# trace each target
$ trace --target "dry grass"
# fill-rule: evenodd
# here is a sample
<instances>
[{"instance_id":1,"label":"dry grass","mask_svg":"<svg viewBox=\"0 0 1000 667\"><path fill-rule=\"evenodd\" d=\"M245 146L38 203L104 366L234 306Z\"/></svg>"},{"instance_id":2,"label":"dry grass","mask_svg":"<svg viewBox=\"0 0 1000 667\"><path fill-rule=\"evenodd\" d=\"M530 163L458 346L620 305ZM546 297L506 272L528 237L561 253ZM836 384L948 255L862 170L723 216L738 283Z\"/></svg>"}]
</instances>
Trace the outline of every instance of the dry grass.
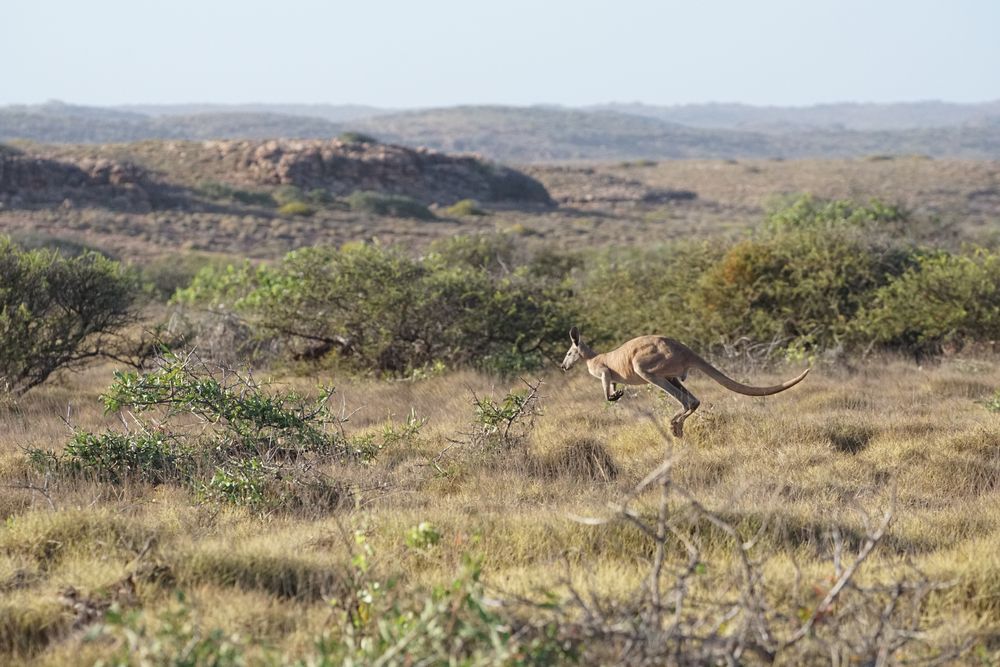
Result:
<instances>
[{"instance_id":1,"label":"dry grass","mask_svg":"<svg viewBox=\"0 0 1000 667\"><path fill-rule=\"evenodd\" d=\"M1000 362L955 360L927 369L889 360L856 374L818 368L803 385L779 396L759 400L730 394L701 376L688 383L704 401L683 442L666 441L659 426L673 410L651 388L632 389L617 405L602 402L599 384L582 374L545 376L543 411L527 449L487 458L450 442L467 432L472 417L471 394L503 393L510 383L466 372L414 382L382 383L335 377L279 377L281 385L303 389L332 380L348 406L359 407L348 428L364 430L413 411L429 419L420 439L406 450L386 450L372 466L347 465L330 471L358 489L358 506L322 516L257 516L245 510L200 504L187 490L165 486L106 486L80 479L43 481L27 464L22 447L61 448L69 433L62 419L72 401L72 422L94 429L107 421L94 399L110 378L110 366L62 377L0 414L0 509L6 522L0 532L0 661L88 665L111 646L86 642L79 618L59 599L69 585L96 601L113 602L122 578L133 573L136 594L126 604L153 613L174 604L173 590L182 589L203 624L243 635L286 655L302 654L329 624L329 601L352 596L352 532L367 534L375 568L408 590L450 582L469 553L481 556L486 584L500 595L534 595L565 580L612 597L626 598L648 571L652 545L626 522L584 527L573 516L602 516L674 447L676 480L743 532L759 535L758 553L768 555L767 570L777 590L792 585L792 562L818 582L827 576L833 526L852 544L865 534L857 508L883 508L895 489L897 518L876 556L877 572L911 566L936 579L958 582L925 602L927 624L953 623L991 652L1000 631L1000 419L974 400L1000 384ZM407 547L405 532L426 520L442 534L441 542L430 550ZM638 498L636 511L655 514L655 498ZM724 541L707 539L707 549L724 553ZM763 384L784 373L752 378ZM259 645L249 655L264 660Z\"/></svg>"}]
</instances>

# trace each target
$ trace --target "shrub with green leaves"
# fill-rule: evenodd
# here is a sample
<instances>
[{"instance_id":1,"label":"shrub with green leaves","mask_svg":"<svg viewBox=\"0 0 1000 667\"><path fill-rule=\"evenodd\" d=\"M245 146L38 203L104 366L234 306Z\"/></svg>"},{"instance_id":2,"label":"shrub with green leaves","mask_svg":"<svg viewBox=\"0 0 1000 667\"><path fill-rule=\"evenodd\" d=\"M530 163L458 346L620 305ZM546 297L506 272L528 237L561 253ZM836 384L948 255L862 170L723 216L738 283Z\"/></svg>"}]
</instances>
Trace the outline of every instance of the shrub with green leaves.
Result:
<instances>
[{"instance_id":1,"label":"shrub with green leaves","mask_svg":"<svg viewBox=\"0 0 1000 667\"><path fill-rule=\"evenodd\" d=\"M854 334L860 341L885 347L922 352L938 352L946 343L960 347L965 341L987 341L1000 339L1000 255L983 249L978 249L962 254L939 252L919 257L916 264L886 285L875 291L870 302L853 324Z\"/></svg>"},{"instance_id":2,"label":"shrub with green leaves","mask_svg":"<svg viewBox=\"0 0 1000 667\"><path fill-rule=\"evenodd\" d=\"M379 143L378 139L371 135L355 131L347 131L342 133L337 137L339 141L346 143L375 144Z\"/></svg>"},{"instance_id":3,"label":"shrub with green leaves","mask_svg":"<svg viewBox=\"0 0 1000 667\"><path fill-rule=\"evenodd\" d=\"M410 197L399 195L368 191L356 191L346 198L347 203L352 211L381 216L388 216L404 218L412 218L420 220L433 220L435 216L426 205Z\"/></svg>"},{"instance_id":4,"label":"shrub with green leaves","mask_svg":"<svg viewBox=\"0 0 1000 667\"><path fill-rule=\"evenodd\" d=\"M101 397L107 412L111 413L126 409L138 416L153 410L159 412L157 423L175 422L181 415L192 417L198 436L214 450L226 455L256 456L267 461L309 452L324 454L347 455L350 451L338 426L342 420L330 410L328 403L334 388L324 388L316 399L307 399L293 392L267 392L250 373L243 374L227 368L213 368L192 355L184 357L168 353L160 359L156 368L148 372L116 371L114 382Z\"/></svg>"},{"instance_id":5,"label":"shrub with green leaves","mask_svg":"<svg viewBox=\"0 0 1000 667\"><path fill-rule=\"evenodd\" d=\"M375 244L349 244L341 248L310 248L290 253L277 266L205 272L177 297L180 304L224 304L250 320L263 334L297 343L300 357L331 355L353 368L402 376L439 363L473 366L507 372L538 366L547 354L555 354L572 322L572 302L566 298L566 278L538 276L527 265L505 272L495 271L495 262L483 267L480 254L450 253L446 246L420 259L412 259L398 251ZM475 264L455 261L465 255Z\"/></svg>"},{"instance_id":6,"label":"shrub with green leaves","mask_svg":"<svg viewBox=\"0 0 1000 667\"><path fill-rule=\"evenodd\" d=\"M274 199L269 193L239 189L224 183L214 182L203 182L197 186L196 191L203 196L213 200L225 199L232 200L245 205L271 207L276 203Z\"/></svg>"},{"instance_id":7,"label":"shrub with green leaves","mask_svg":"<svg viewBox=\"0 0 1000 667\"><path fill-rule=\"evenodd\" d=\"M481 397L473 395L475 414L471 436L471 444L478 450L492 454L503 454L524 446L534 427L535 418L541 415L538 393L540 382L536 381L533 385L526 383L525 388L510 390L499 400L487 396Z\"/></svg>"},{"instance_id":8,"label":"shrub with green leaves","mask_svg":"<svg viewBox=\"0 0 1000 667\"><path fill-rule=\"evenodd\" d=\"M873 293L914 262L914 251L906 243L894 239L884 226L900 222L902 213L875 203L869 209L835 202L816 207L808 198L772 215L761 235L735 244L698 281L690 303L706 327L731 340L746 336L755 342L786 341L797 346L827 348L841 342L849 331L851 322Z\"/></svg>"},{"instance_id":9,"label":"shrub with green leaves","mask_svg":"<svg viewBox=\"0 0 1000 667\"><path fill-rule=\"evenodd\" d=\"M56 370L77 365L89 359L122 353L122 330L135 320L135 306L141 292L136 276L120 264L96 253L88 252L68 258L49 250L23 250L4 237L0 237L0 391L21 394L45 381Z\"/></svg>"},{"instance_id":10,"label":"shrub with green leaves","mask_svg":"<svg viewBox=\"0 0 1000 667\"><path fill-rule=\"evenodd\" d=\"M76 432L60 456L37 449L27 452L33 466L57 473L86 475L115 484L130 482L175 483L197 492L203 501L230 503L261 511L283 510L308 503L322 510L338 506L351 490L321 472L318 466L364 465L386 448L416 441L425 422L412 412L402 425L388 420L377 433L347 435L342 427L348 417L334 413L328 404L334 389L322 389L317 397L308 399L293 392L270 391L250 374L225 367L213 367L193 355L183 356L165 353L149 372L116 371L114 382L101 397L107 412L127 411L130 417L126 431L108 430L102 433Z\"/></svg>"},{"instance_id":11,"label":"shrub with green leaves","mask_svg":"<svg viewBox=\"0 0 1000 667\"><path fill-rule=\"evenodd\" d=\"M599 345L617 345L629 337L643 333L668 335L702 348L715 344L722 333L705 326L698 312L693 309L692 298L701 278L725 253L725 246L698 241L632 249L626 252L616 250L596 252L586 259L587 269L580 278L579 293L576 297L583 317L579 325L586 340ZM568 345L568 328L561 338Z\"/></svg>"},{"instance_id":12,"label":"shrub with green leaves","mask_svg":"<svg viewBox=\"0 0 1000 667\"><path fill-rule=\"evenodd\" d=\"M279 215L286 216L308 217L313 215L315 213L315 209L310 205L301 201L291 201L280 206L277 211Z\"/></svg>"},{"instance_id":13,"label":"shrub with green leaves","mask_svg":"<svg viewBox=\"0 0 1000 667\"><path fill-rule=\"evenodd\" d=\"M190 473L189 469L194 460L191 450L175 437L161 432L150 432L146 431L121 433L110 431L100 434L77 431L64 449L63 462L73 468L93 474L100 479L118 483L128 480L140 480L155 483L159 483L178 478Z\"/></svg>"},{"instance_id":14,"label":"shrub with green leaves","mask_svg":"<svg viewBox=\"0 0 1000 667\"><path fill-rule=\"evenodd\" d=\"M445 216L452 217L485 216L489 213L480 206L478 202L472 199L463 199L456 202L442 211Z\"/></svg>"}]
</instances>

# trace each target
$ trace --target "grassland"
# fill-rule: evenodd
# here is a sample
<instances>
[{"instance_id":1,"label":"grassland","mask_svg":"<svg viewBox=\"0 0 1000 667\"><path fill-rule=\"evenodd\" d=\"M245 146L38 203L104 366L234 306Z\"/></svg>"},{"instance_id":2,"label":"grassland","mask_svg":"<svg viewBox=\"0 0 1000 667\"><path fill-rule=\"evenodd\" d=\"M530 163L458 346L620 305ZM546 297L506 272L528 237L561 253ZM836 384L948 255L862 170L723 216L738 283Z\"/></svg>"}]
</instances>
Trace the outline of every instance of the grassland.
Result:
<instances>
[{"instance_id":1,"label":"grassland","mask_svg":"<svg viewBox=\"0 0 1000 667\"><path fill-rule=\"evenodd\" d=\"M614 517L610 509L671 451L674 480L746 535L757 534L753 557L762 559L769 602L779 609L799 588L824 590L831 583L834 530L846 537L848 552L864 532L862 511L875 515L893 504L895 519L858 579L868 582L914 572L947 586L929 593L917 609L925 632L917 643L942 649L968 642L981 657L994 657L1000 625L1000 516L996 508L1000 484L1000 417L982 405L1000 383L1000 366L993 360L953 359L930 367L886 359L850 369L822 366L797 389L765 400L734 396L700 376L689 383L704 400L683 441L666 439L661 426L672 407L650 389L631 390L619 404L605 405L596 382L582 373L542 376L542 413L524 447L489 458L460 442L473 421L472 392L485 396L518 383L467 373L390 384L344 378L290 375L277 378L281 384L306 390L319 381L335 382L346 405L359 408L348 428L360 432L412 411L428 420L418 439L383 452L373 463L333 465L322 472L350 487L352 500L338 509L311 507L268 514L198 502L190 491L168 485L107 485L82 478L45 478L31 468L24 447L58 448L70 435L63 418L89 429L118 418L101 414L96 396L111 377L108 365L63 377L0 414L0 480L6 524L0 535L0 650L8 663L89 664L114 652L125 639L111 632L96 638L84 600L99 610L114 602L156 628L182 591L195 628L219 628L254 664L308 656L323 632L340 632L331 606L350 604L356 533L365 536L372 576L414 596L453 580L469 556L480 559L487 595L496 600L569 596L567 586L612 600L629 600L648 574L653 553L641 530L620 521L584 526L572 517ZM724 541L703 533L703 558L715 577L724 578L733 558ZM426 521L441 539L423 548L408 543L408 534ZM632 504L639 516L656 516L659 495L649 491ZM585 659L607 660L597 642L584 648ZM777 376L758 372L751 379L762 384Z\"/></svg>"}]
</instances>

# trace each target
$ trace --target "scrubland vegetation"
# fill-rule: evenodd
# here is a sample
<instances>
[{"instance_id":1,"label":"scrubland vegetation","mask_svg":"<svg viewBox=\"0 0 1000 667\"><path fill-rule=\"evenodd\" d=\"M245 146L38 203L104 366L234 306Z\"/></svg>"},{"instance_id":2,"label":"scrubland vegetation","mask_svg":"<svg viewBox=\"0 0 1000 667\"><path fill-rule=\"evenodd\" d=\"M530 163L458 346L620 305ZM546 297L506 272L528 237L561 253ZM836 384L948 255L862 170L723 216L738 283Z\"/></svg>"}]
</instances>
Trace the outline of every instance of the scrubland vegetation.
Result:
<instances>
[{"instance_id":1,"label":"scrubland vegetation","mask_svg":"<svg viewBox=\"0 0 1000 667\"><path fill-rule=\"evenodd\" d=\"M993 348L1000 325L1000 258L988 234L950 235L933 215L877 200L832 200L806 196L773 207L751 228L633 246L566 247L509 233L445 234L416 248L376 241L302 248L265 263L229 262L211 254L125 265L84 249L0 247L0 365L8 389L0 413L0 660L16 664L663 664L988 664L1000 658L1000 517L995 508L1000 486L1000 369ZM654 388L630 388L624 400L606 404L596 379L554 371L573 323L599 351L640 333L659 332L683 340L739 379L765 385L808 362L816 368L804 384L777 396L751 400L694 376L688 383L704 402L679 440L662 428L674 406ZM273 206L327 207L320 193L269 192ZM359 192L348 205L373 216L410 214L373 208L387 198ZM204 196L240 201L238 190L204 185ZM475 202L444 215L476 218ZM61 356L27 341L62 345Z\"/></svg>"}]
</instances>

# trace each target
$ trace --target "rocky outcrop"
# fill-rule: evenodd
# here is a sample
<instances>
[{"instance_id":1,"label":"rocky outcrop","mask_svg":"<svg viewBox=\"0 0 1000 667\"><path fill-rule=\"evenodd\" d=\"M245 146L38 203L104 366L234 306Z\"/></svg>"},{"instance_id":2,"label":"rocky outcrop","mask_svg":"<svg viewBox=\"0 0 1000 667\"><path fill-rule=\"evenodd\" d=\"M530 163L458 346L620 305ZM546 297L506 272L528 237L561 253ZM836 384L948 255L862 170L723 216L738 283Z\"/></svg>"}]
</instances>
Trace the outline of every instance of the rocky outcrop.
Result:
<instances>
[{"instance_id":1,"label":"rocky outcrop","mask_svg":"<svg viewBox=\"0 0 1000 667\"><path fill-rule=\"evenodd\" d=\"M77 161L65 161L26 155L12 151L1 151L0 156L0 202L11 206L58 203L68 204L89 203L147 211L150 207L145 172L135 165L103 159L85 159Z\"/></svg>"},{"instance_id":2,"label":"rocky outcrop","mask_svg":"<svg viewBox=\"0 0 1000 667\"><path fill-rule=\"evenodd\" d=\"M552 205L552 200L544 186L536 180L518 171L482 160L474 156L454 156L423 148L413 149L395 145L334 140L213 141L204 143L205 147L218 153L220 159L234 168L234 177L253 185L294 185L303 189L322 188L339 197L361 189L408 196L428 204L434 203L446 205L468 198L486 202Z\"/></svg>"}]
</instances>

